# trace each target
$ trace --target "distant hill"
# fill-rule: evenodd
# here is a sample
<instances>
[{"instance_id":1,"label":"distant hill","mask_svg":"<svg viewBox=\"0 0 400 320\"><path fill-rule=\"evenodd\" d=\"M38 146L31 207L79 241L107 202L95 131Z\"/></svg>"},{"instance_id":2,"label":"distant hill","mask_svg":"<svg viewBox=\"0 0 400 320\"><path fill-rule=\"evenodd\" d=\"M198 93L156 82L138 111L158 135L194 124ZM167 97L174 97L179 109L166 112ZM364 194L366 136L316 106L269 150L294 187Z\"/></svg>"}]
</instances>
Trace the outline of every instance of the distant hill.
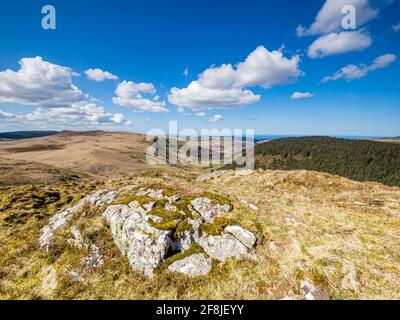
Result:
<instances>
[{"instance_id":1,"label":"distant hill","mask_svg":"<svg viewBox=\"0 0 400 320\"><path fill-rule=\"evenodd\" d=\"M78 179L104 180L120 178L131 175L140 170L149 168L146 159L146 150L148 145L144 136L139 134L127 133L91 131L87 132L64 132L34 139L25 139L5 141L0 143L0 185L16 185L28 183L36 184L40 183L53 184L59 181L74 181Z\"/></svg>"},{"instance_id":2,"label":"distant hill","mask_svg":"<svg viewBox=\"0 0 400 320\"><path fill-rule=\"evenodd\" d=\"M0 133L0 140L17 140L33 138L42 137L53 135L57 134L59 132L55 131L18 131L16 132L10 132Z\"/></svg>"},{"instance_id":3,"label":"distant hill","mask_svg":"<svg viewBox=\"0 0 400 320\"><path fill-rule=\"evenodd\" d=\"M323 137L305 137L301 138L290 138L270 141L266 143L255 146L255 154L256 168L260 168L276 170L307 170L323 172L342 176L357 181L371 181L383 183L387 185L400 186L400 144L383 143L379 142L362 140L352 140Z\"/></svg>"}]
</instances>

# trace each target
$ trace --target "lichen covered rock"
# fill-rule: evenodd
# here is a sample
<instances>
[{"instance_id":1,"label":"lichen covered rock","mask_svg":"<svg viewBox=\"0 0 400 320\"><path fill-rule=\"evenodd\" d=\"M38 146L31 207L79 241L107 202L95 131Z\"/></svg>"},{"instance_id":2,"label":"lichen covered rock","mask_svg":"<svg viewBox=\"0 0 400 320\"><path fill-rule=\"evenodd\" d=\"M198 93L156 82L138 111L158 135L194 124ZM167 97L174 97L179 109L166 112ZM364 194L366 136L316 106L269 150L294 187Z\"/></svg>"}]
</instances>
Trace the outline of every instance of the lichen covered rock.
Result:
<instances>
[{"instance_id":1,"label":"lichen covered rock","mask_svg":"<svg viewBox=\"0 0 400 320\"><path fill-rule=\"evenodd\" d=\"M117 192L113 191L109 192L105 190L101 190L94 193L82 199L75 205L71 207L61 211L50 218L46 226L42 228L42 233L39 239L39 246L43 249L48 251L54 244L52 240L55 232L66 225L76 214L88 204L94 207L99 207L105 204L109 204L114 201L115 197L117 196Z\"/></svg>"},{"instance_id":2,"label":"lichen covered rock","mask_svg":"<svg viewBox=\"0 0 400 320\"><path fill-rule=\"evenodd\" d=\"M178 272L186 275L192 277L200 276L204 276L208 274L212 267L212 258L207 257L203 254L195 254L185 258L177 261L171 264L168 269L173 272Z\"/></svg>"},{"instance_id":3,"label":"lichen covered rock","mask_svg":"<svg viewBox=\"0 0 400 320\"><path fill-rule=\"evenodd\" d=\"M143 271L146 276L150 278L153 276L153 270L164 260L171 245L170 231L162 231L153 227L144 219L147 212L136 203L133 203L128 206L120 205L108 207L103 216L109 223L114 240L121 252L128 257L130 264L133 269Z\"/></svg>"},{"instance_id":4,"label":"lichen covered rock","mask_svg":"<svg viewBox=\"0 0 400 320\"><path fill-rule=\"evenodd\" d=\"M238 226L229 226L225 228L225 232L226 232L232 235L242 243L249 249L250 249L255 245L256 241L256 237L250 232Z\"/></svg>"},{"instance_id":5,"label":"lichen covered rock","mask_svg":"<svg viewBox=\"0 0 400 320\"><path fill-rule=\"evenodd\" d=\"M212 236L200 237L195 240L204 250L209 256L220 261L225 262L229 258L237 258L241 256L246 255L248 251L247 247L241 242L233 236L229 234L223 234L220 236Z\"/></svg>"},{"instance_id":6,"label":"lichen covered rock","mask_svg":"<svg viewBox=\"0 0 400 320\"><path fill-rule=\"evenodd\" d=\"M222 204L213 204L211 200L207 198L196 198L190 203L193 207L201 216L206 222L212 222L215 217L221 215L225 214L231 210L231 206L228 204L220 205Z\"/></svg>"}]
</instances>

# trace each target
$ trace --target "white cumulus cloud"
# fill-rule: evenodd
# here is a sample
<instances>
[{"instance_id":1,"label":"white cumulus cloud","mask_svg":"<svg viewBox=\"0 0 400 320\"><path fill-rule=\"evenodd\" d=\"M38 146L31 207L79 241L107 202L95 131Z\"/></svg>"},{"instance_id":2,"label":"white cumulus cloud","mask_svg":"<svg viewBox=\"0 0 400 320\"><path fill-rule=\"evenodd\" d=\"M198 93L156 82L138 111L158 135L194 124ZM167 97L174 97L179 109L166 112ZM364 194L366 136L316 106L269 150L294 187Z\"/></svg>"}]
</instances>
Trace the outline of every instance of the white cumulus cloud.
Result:
<instances>
[{"instance_id":1,"label":"white cumulus cloud","mask_svg":"<svg viewBox=\"0 0 400 320\"><path fill-rule=\"evenodd\" d=\"M118 80L118 77L115 75L107 71L103 71L102 69L96 68L95 69L91 68L87 70L86 69L85 73L88 79L94 81L98 82L102 82L106 80Z\"/></svg>"},{"instance_id":2,"label":"white cumulus cloud","mask_svg":"<svg viewBox=\"0 0 400 320\"><path fill-rule=\"evenodd\" d=\"M369 34L363 31L345 31L338 33L331 33L327 35L322 36L312 43L308 50L308 56L313 59L321 58L327 56L345 53L353 51L361 51L367 48L372 44L372 40Z\"/></svg>"},{"instance_id":3,"label":"white cumulus cloud","mask_svg":"<svg viewBox=\"0 0 400 320\"><path fill-rule=\"evenodd\" d=\"M310 98L314 96L315 95L309 92L294 92L291 97L291 98L297 100L295 99L299 99Z\"/></svg>"},{"instance_id":4,"label":"white cumulus cloud","mask_svg":"<svg viewBox=\"0 0 400 320\"><path fill-rule=\"evenodd\" d=\"M386 54L376 58L370 66L367 66L363 64L359 65L350 64L342 68L332 76L328 76L323 79L322 82L335 81L335 80L344 79L348 81L359 79L365 77L369 73L379 69L386 68L396 60L396 56L393 54Z\"/></svg>"},{"instance_id":5,"label":"white cumulus cloud","mask_svg":"<svg viewBox=\"0 0 400 320\"><path fill-rule=\"evenodd\" d=\"M168 98L170 103L181 107L186 107L194 110L224 108L233 108L255 103L261 100L261 96L255 94L247 88L258 86L269 88L275 85L282 85L292 82L298 78L301 74L299 67L300 58L297 55L291 58L285 58L281 50L269 51L265 47L261 46L255 50L242 62L234 66L231 64L224 64L218 67L214 66L210 67L200 74L197 80L192 82L185 88L172 88Z\"/></svg>"},{"instance_id":6,"label":"white cumulus cloud","mask_svg":"<svg viewBox=\"0 0 400 320\"><path fill-rule=\"evenodd\" d=\"M297 36L317 35L335 32L342 30L342 20L344 16L342 12L342 7L350 5L356 9L356 28L360 27L369 21L377 17L379 10L370 6L369 0L326 0L323 6L318 13L312 25L308 29L300 25L297 28Z\"/></svg>"},{"instance_id":7,"label":"white cumulus cloud","mask_svg":"<svg viewBox=\"0 0 400 320\"><path fill-rule=\"evenodd\" d=\"M70 68L53 64L44 60L39 56L34 58L24 58L19 61L20 68L17 72L9 69L0 72L0 103L10 103L22 105L53 107L62 107L69 106L76 102L81 101L85 96L81 90L72 83L72 76L77 75Z\"/></svg>"},{"instance_id":8,"label":"white cumulus cloud","mask_svg":"<svg viewBox=\"0 0 400 320\"><path fill-rule=\"evenodd\" d=\"M104 108L92 103L80 103L76 103L70 107L54 108L46 108L40 107L23 117L30 122L45 122L53 124L65 124L69 126L90 126L110 124L115 124L120 125L126 123L126 118L123 114L119 113L114 114L107 111Z\"/></svg>"},{"instance_id":9,"label":"white cumulus cloud","mask_svg":"<svg viewBox=\"0 0 400 320\"><path fill-rule=\"evenodd\" d=\"M115 92L116 96L112 100L114 104L124 107L129 108L133 111L142 112L147 112L160 113L169 112L164 101L158 101L159 97L155 95L156 91L155 86L151 83L135 83L131 81L124 81L119 84ZM152 97L152 99L142 96L145 95Z\"/></svg>"}]
</instances>

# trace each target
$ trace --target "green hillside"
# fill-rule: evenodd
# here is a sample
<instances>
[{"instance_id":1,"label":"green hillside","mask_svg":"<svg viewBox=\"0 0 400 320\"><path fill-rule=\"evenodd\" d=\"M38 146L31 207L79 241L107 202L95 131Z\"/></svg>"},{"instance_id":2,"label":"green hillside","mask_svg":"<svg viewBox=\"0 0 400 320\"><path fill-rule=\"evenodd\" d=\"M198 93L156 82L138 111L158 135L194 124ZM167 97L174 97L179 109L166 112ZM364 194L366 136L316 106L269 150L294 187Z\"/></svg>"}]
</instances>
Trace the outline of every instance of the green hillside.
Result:
<instances>
[{"instance_id":1,"label":"green hillside","mask_svg":"<svg viewBox=\"0 0 400 320\"><path fill-rule=\"evenodd\" d=\"M301 138L291 138L271 141L267 143L256 146L256 167L259 168L289 170L294 170L303 169L324 172L339 175L357 181L371 181L383 183L387 185L400 186L400 145L396 144L384 143L372 141L352 140L339 139L326 137L305 137Z\"/></svg>"}]
</instances>

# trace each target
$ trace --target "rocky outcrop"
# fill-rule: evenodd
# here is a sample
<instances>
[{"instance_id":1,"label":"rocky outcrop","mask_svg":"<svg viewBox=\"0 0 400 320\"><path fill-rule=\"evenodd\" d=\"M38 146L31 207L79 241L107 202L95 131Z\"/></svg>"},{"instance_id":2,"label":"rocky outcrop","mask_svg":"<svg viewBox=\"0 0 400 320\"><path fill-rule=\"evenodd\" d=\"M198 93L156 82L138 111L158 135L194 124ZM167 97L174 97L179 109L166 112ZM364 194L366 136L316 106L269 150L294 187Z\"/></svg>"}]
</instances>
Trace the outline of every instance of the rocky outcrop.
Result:
<instances>
[{"instance_id":1,"label":"rocky outcrop","mask_svg":"<svg viewBox=\"0 0 400 320\"><path fill-rule=\"evenodd\" d=\"M185 258L177 261L171 264L168 269L173 272L178 272L186 275L190 277L203 276L207 275L210 271L212 267L212 259L207 257L203 254L195 254Z\"/></svg>"},{"instance_id":2,"label":"rocky outcrop","mask_svg":"<svg viewBox=\"0 0 400 320\"><path fill-rule=\"evenodd\" d=\"M101 205L108 204L112 203L117 195L117 192L114 191L110 192L103 190L97 192L82 199L74 206L66 209L56 214L50 219L46 225L42 230L42 233L39 239L39 246L43 249L48 250L52 247L53 243L53 237L55 232L61 228L67 225L68 222L87 205L91 205L93 207L100 207Z\"/></svg>"},{"instance_id":3,"label":"rocky outcrop","mask_svg":"<svg viewBox=\"0 0 400 320\"><path fill-rule=\"evenodd\" d=\"M195 241L203 249L207 257L203 254L193 255L189 257L175 262L169 266L169 270L186 274L190 276L203 275L207 274L211 268L212 258L221 261L225 261L229 258L237 258L247 254L255 244L256 238L252 233L238 226L229 226L219 235L204 235L200 228L203 223L212 223L215 217L225 214L231 210L231 205L214 203L209 198L201 197L192 200L187 209L190 214L185 223L192 227L183 232L176 240L174 236L174 229L166 230L158 230L153 223L171 223L175 221L165 221L161 216L152 214L152 210L157 207L157 202L164 201L164 209L166 214L178 211L174 203L181 200L180 196L167 197L163 195L163 190L143 189L136 194L137 197L149 196L156 201L146 204L140 204L137 200L125 205L116 205L108 207L103 216L109 225L115 242L122 254L126 255L133 269L142 271L148 277L152 278L154 269L166 259L168 254L184 252L190 249Z\"/></svg>"},{"instance_id":4,"label":"rocky outcrop","mask_svg":"<svg viewBox=\"0 0 400 320\"><path fill-rule=\"evenodd\" d=\"M231 204L222 204L205 197L187 199L184 206L179 201L183 201L179 195L164 196L164 190L148 189L143 189L136 193L137 200L122 204L111 205L107 207L102 216L109 226L114 241L121 253L127 257L132 269L141 271L149 278L153 277L154 269L172 255L188 252L195 245L200 252L174 262L167 268L171 271L182 273L189 276L205 276L211 269L213 259L225 261L229 258L236 258L248 254L250 249L255 245L256 239L252 233L238 226L230 226L225 228L220 235L209 235L201 228L204 223L212 224L216 217L224 215L232 209ZM114 202L118 192L99 191L88 196L72 207L62 211L52 217L43 229L39 242L40 246L47 250L53 245L54 232L63 227L76 215L84 210L86 205L97 207ZM88 254L81 262L85 269L94 269L104 264L105 260L100 249L96 244L84 239L76 226L72 225L70 229L72 236L66 241L69 245L82 250L87 250ZM142 203L145 198L151 198L148 203Z\"/></svg>"},{"instance_id":5,"label":"rocky outcrop","mask_svg":"<svg viewBox=\"0 0 400 320\"><path fill-rule=\"evenodd\" d=\"M121 205L108 207L103 216L109 223L114 240L123 255L127 256L133 269L143 271L146 276L150 278L153 276L153 270L164 260L171 245L170 231L161 231L151 226L146 220L146 210L141 207L139 203L135 202L127 206Z\"/></svg>"}]
</instances>

